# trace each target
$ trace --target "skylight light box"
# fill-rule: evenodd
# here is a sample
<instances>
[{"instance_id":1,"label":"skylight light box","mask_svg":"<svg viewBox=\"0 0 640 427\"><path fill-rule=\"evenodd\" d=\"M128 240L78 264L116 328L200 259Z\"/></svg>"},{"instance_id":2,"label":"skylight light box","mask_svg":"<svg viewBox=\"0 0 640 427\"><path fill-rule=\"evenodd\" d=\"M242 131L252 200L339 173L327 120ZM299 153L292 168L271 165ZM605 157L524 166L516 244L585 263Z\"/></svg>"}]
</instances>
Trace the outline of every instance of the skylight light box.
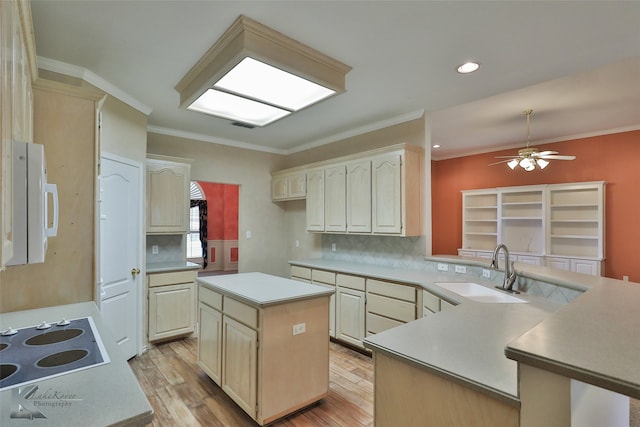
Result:
<instances>
[{"instance_id":1,"label":"skylight light box","mask_svg":"<svg viewBox=\"0 0 640 427\"><path fill-rule=\"evenodd\" d=\"M288 37L245 16L240 16L234 23L193 67L175 87L180 94L180 107L258 126L264 126L332 96L345 92L345 75L350 71L350 67Z\"/></svg>"}]
</instances>

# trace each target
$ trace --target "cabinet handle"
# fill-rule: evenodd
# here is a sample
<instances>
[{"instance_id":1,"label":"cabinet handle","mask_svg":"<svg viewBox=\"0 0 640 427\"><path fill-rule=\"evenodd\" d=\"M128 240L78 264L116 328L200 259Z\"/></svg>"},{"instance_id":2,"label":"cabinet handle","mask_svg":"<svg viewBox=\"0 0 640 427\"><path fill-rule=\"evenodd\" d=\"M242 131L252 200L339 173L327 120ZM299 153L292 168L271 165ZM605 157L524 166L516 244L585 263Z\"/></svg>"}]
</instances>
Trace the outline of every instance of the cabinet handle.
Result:
<instances>
[{"instance_id":1,"label":"cabinet handle","mask_svg":"<svg viewBox=\"0 0 640 427\"><path fill-rule=\"evenodd\" d=\"M132 268L131 273L131 274L135 276L136 275L140 273L140 270L137 268Z\"/></svg>"}]
</instances>

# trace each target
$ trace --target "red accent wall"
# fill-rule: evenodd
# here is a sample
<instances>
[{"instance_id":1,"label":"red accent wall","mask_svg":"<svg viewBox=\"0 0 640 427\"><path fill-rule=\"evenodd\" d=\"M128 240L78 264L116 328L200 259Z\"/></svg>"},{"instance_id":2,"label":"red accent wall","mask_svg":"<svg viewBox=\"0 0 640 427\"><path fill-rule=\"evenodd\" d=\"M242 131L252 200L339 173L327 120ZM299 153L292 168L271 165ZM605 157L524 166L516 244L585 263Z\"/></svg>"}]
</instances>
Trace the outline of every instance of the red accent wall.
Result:
<instances>
[{"instance_id":1,"label":"red accent wall","mask_svg":"<svg viewBox=\"0 0 640 427\"><path fill-rule=\"evenodd\" d=\"M456 254L462 243L462 203L461 190L497 187L606 180L605 273L607 277L620 279L626 274L632 282L640 282L640 258L637 253L637 243L640 239L640 161L640 131L627 132L546 144L535 145L542 150L554 150L564 154L577 156L574 161L552 161L546 169L527 172L518 167L514 172L505 165L487 166L497 160L494 156L515 154L518 149L513 149L432 162L432 242L434 254Z\"/></svg>"},{"instance_id":2,"label":"red accent wall","mask_svg":"<svg viewBox=\"0 0 640 427\"><path fill-rule=\"evenodd\" d=\"M208 240L238 240L238 211L239 189L237 185L203 182L197 181L202 189L207 202L208 214L207 222Z\"/></svg>"}]
</instances>

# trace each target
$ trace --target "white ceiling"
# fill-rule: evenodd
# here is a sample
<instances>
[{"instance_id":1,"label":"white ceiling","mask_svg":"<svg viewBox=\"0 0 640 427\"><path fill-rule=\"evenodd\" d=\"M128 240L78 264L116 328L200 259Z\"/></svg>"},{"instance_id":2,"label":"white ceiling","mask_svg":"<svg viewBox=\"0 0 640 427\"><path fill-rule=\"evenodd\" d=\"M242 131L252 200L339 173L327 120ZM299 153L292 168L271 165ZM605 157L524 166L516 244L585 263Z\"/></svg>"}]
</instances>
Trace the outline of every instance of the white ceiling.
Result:
<instances>
[{"instance_id":1,"label":"white ceiling","mask_svg":"<svg viewBox=\"0 0 640 427\"><path fill-rule=\"evenodd\" d=\"M532 143L624 130L640 129L640 1L468 1L103 1L31 0L39 67L78 75L115 91L116 95L148 114L150 131L197 137L203 140L285 154L419 116L422 111L431 113L433 143L443 146L431 154L436 159L524 145L527 137L523 110L533 108L531 132ZM232 126L229 121L179 109L175 85L241 13L353 67L347 78L347 92L266 127L249 129ZM479 71L470 75L456 74L455 67L469 59L482 63Z\"/></svg>"}]
</instances>

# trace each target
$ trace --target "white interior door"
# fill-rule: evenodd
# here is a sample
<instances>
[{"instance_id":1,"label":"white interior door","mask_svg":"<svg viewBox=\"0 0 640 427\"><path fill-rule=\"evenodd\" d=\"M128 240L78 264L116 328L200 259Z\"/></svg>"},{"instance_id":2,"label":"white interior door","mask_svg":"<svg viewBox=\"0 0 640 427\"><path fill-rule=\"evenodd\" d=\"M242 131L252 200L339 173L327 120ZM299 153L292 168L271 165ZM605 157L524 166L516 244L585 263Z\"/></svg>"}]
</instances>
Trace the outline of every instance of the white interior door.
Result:
<instances>
[{"instance_id":1,"label":"white interior door","mask_svg":"<svg viewBox=\"0 0 640 427\"><path fill-rule=\"evenodd\" d=\"M142 237L141 230L141 177L142 169L141 164L104 153L101 159L100 191L99 274L99 305L104 320L109 326L116 341L129 359L138 353L137 345L141 329L140 312L140 279Z\"/></svg>"}]
</instances>

